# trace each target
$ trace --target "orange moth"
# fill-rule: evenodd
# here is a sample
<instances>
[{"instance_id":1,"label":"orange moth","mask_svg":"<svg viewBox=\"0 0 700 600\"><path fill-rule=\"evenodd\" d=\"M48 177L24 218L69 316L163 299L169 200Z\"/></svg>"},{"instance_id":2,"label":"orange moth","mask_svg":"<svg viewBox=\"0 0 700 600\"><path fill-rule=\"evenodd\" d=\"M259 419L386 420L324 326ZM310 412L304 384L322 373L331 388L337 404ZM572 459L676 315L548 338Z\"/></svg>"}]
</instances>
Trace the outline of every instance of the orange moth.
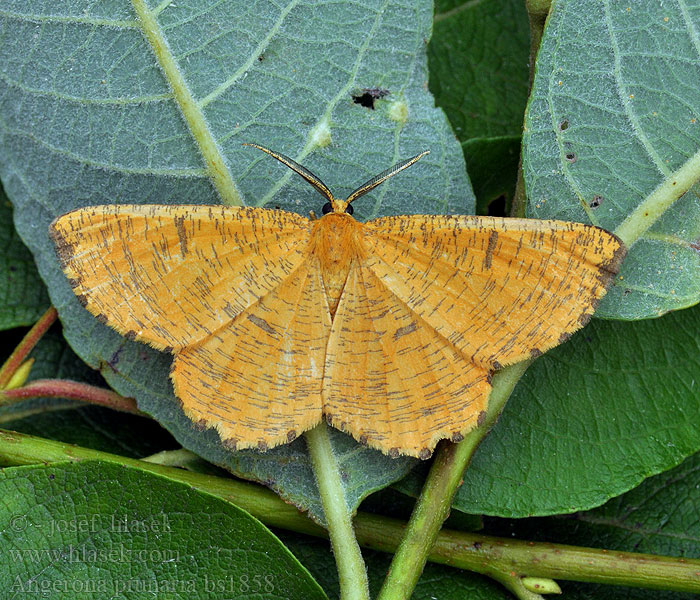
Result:
<instances>
[{"instance_id":1,"label":"orange moth","mask_svg":"<svg viewBox=\"0 0 700 600\"><path fill-rule=\"evenodd\" d=\"M359 223L352 216L352 202L418 160L424 153L402 162L365 183L344 200L336 198L317 176L283 155L255 146L292 168L327 199L321 218L307 218L280 210L215 206L112 205L80 208L55 219L50 229L60 263L81 303L100 320L127 337L173 353L172 382L187 416L204 427L214 427L227 447L264 449L290 441L323 420L387 454L428 458L440 438L458 441L477 424L487 405L492 371L541 353L558 344L588 321L626 252L619 238L597 227L568 222L471 216L396 215Z\"/></svg>"}]
</instances>

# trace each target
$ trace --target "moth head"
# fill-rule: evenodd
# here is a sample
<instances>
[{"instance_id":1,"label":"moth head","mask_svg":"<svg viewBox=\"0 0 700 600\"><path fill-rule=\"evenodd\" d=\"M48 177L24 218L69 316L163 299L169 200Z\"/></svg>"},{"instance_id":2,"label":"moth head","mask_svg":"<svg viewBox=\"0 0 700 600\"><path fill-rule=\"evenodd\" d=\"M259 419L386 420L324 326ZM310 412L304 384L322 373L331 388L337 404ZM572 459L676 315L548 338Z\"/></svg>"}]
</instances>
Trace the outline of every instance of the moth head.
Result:
<instances>
[{"instance_id":1,"label":"moth head","mask_svg":"<svg viewBox=\"0 0 700 600\"><path fill-rule=\"evenodd\" d=\"M246 143L245 145L257 148L277 159L302 177L328 200L322 208L322 215L332 213L353 215L352 202L363 195L369 192L382 183L413 164L430 152L425 151L413 157L400 162L372 178L356 189L345 199L336 198L325 184L318 177L289 157L252 143Z\"/></svg>"}]
</instances>

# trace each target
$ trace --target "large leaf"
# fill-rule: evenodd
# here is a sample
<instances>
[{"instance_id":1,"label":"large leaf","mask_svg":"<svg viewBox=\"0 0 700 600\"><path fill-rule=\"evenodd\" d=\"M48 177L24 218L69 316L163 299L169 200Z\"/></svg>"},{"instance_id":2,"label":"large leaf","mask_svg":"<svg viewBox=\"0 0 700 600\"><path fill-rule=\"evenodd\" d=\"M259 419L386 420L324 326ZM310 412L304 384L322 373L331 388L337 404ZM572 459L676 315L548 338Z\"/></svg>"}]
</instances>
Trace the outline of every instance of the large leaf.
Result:
<instances>
[{"instance_id":1,"label":"large leaf","mask_svg":"<svg viewBox=\"0 0 700 600\"><path fill-rule=\"evenodd\" d=\"M0 173L17 211L18 229L35 255L73 349L90 364L99 367L110 384L123 395L134 397L185 445L200 455L233 468L238 458L222 448L214 431L200 432L183 416L168 379L170 356L127 342L92 318L78 304L60 270L46 231L55 216L78 206L98 203L237 203L244 197L248 204L278 206L306 214L320 205L317 193L285 168L240 142L258 142L304 162L341 195L399 159L429 148L431 155L357 204L358 218L397 213L473 212L473 196L464 172L463 156L442 112L436 109L427 91L425 47L431 31L431 5L428 1L399 0L362 6L350 0L308 3L292 0L280 5L242 0L182 0L145 6L141 0L106 2L0 1L4 37L0 47ZM374 103L374 110L352 101L363 89L381 89L389 92ZM270 454L261 468L269 477L281 482L280 465L276 475L269 476ZM369 476L360 484L369 491L378 485ZM357 452L357 463L364 464L364 452Z\"/></svg>"},{"instance_id":2,"label":"large leaf","mask_svg":"<svg viewBox=\"0 0 700 600\"><path fill-rule=\"evenodd\" d=\"M528 17L522 0L486 0L478 2L455 2L451 0L436 0L434 34L429 47L430 89L435 95L436 101L445 111L460 141L520 134L528 90L528 62L529 40Z\"/></svg>"},{"instance_id":3,"label":"large leaf","mask_svg":"<svg viewBox=\"0 0 700 600\"><path fill-rule=\"evenodd\" d=\"M627 219L626 226L643 227L646 220L653 222L629 252L621 270L621 278L600 305L597 316L631 319L656 316L670 310L686 307L700 301L700 188L696 185L673 204L674 184L684 188L700 177L700 87L694 83L700 80L700 3L696 0L679 3L638 0L634 2L586 0L557 0L553 4L538 56L534 84L526 118L526 131L523 142L523 163L529 198L529 216L589 222L614 231Z\"/></svg>"},{"instance_id":4,"label":"large leaf","mask_svg":"<svg viewBox=\"0 0 700 600\"><path fill-rule=\"evenodd\" d=\"M12 219L12 208L3 191L0 187L0 330L33 324L46 310L49 305L46 289L38 274L32 255L17 234Z\"/></svg>"},{"instance_id":5,"label":"large leaf","mask_svg":"<svg viewBox=\"0 0 700 600\"><path fill-rule=\"evenodd\" d=\"M507 523L489 522L492 532L502 535L515 535L529 539L617 550L690 558L700 558L700 494L700 454L696 454L674 469L646 480L640 486L594 510L565 517L532 519ZM568 582L561 582L566 597L575 600L690 600L698 595Z\"/></svg>"},{"instance_id":6,"label":"large leaf","mask_svg":"<svg viewBox=\"0 0 700 600\"><path fill-rule=\"evenodd\" d=\"M565 344L547 353L531 366L517 386L495 428L479 447L456 495L454 506L464 512L512 517L566 513L593 508L639 484L644 478L678 465L687 456L700 449L700 398L696 382L700 369L700 306L636 323L595 320ZM418 481L403 481L399 488L417 493Z\"/></svg>"},{"instance_id":7,"label":"large leaf","mask_svg":"<svg viewBox=\"0 0 700 600\"><path fill-rule=\"evenodd\" d=\"M141 598L152 597L190 600L233 597L275 597L305 600L327 598L320 587L271 532L249 514L218 498L153 474L114 464L88 461L80 463L60 463L41 466L7 468L0 472L0 492L5 510L0 515L0 552L3 568L0 572L0 586L14 597L39 597L42 593L53 599L81 600L91 598Z\"/></svg>"},{"instance_id":8,"label":"large leaf","mask_svg":"<svg viewBox=\"0 0 700 600\"><path fill-rule=\"evenodd\" d=\"M479 204L476 214L486 214L488 202L503 194L511 198L516 180L524 111L528 92L528 68L529 34L527 14L523 0L486 0L478 2L457 2L453 0L436 0L434 32L429 48L430 89L436 97L437 104L444 109L463 147L468 170Z\"/></svg>"}]
</instances>

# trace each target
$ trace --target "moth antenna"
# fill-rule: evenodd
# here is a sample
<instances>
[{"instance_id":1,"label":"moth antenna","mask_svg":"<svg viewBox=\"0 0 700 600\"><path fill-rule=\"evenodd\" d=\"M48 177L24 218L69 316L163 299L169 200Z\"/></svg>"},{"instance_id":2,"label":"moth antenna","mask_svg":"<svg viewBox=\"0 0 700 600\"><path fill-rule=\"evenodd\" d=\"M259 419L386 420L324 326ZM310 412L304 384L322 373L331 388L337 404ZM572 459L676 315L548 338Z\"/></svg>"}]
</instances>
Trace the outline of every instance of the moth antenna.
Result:
<instances>
[{"instance_id":1,"label":"moth antenna","mask_svg":"<svg viewBox=\"0 0 700 600\"><path fill-rule=\"evenodd\" d=\"M378 175L377 175L352 192L347 198L347 202L349 203L372 190L379 185L396 174L412 165L424 156L430 153L429 151L425 151L413 157L396 164Z\"/></svg>"},{"instance_id":2,"label":"moth antenna","mask_svg":"<svg viewBox=\"0 0 700 600\"><path fill-rule=\"evenodd\" d=\"M303 178L332 203L334 199L333 195L329 188L315 175L307 169L289 157L253 143L244 143L241 145L254 147L266 153L284 164Z\"/></svg>"}]
</instances>

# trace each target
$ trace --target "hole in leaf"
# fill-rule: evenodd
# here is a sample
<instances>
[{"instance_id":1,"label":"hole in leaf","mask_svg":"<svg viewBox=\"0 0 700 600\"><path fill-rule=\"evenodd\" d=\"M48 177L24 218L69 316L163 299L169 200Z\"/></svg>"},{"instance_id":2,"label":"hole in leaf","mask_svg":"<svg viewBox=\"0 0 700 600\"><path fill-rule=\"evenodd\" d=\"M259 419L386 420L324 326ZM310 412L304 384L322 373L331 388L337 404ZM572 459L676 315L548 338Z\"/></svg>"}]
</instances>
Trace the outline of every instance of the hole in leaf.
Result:
<instances>
[{"instance_id":1,"label":"hole in leaf","mask_svg":"<svg viewBox=\"0 0 700 600\"><path fill-rule=\"evenodd\" d=\"M352 94L353 102L367 108L374 110L374 102L378 99L384 98L391 93L388 89L380 88L363 88L360 93Z\"/></svg>"}]
</instances>

